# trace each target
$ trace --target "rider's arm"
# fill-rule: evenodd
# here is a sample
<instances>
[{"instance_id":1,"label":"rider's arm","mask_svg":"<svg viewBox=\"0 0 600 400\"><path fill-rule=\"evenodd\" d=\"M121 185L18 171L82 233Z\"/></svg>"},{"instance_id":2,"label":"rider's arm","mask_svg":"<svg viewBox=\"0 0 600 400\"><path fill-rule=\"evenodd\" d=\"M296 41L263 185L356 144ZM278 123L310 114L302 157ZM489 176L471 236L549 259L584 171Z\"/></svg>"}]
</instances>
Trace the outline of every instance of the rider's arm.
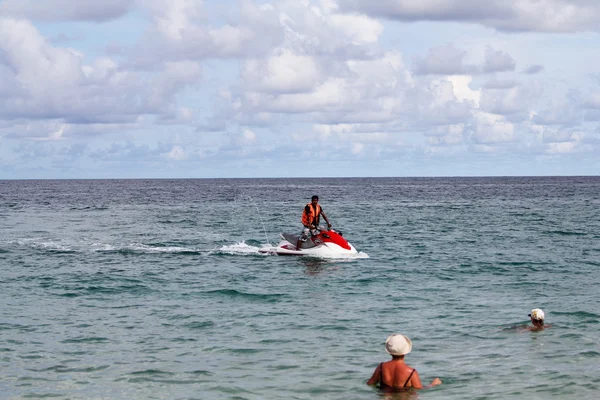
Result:
<instances>
[{"instance_id":1,"label":"rider's arm","mask_svg":"<svg viewBox=\"0 0 600 400\"><path fill-rule=\"evenodd\" d=\"M329 228L331 228L331 224L327 217L323 211L324 210L321 210L321 214L326 222Z\"/></svg>"}]
</instances>

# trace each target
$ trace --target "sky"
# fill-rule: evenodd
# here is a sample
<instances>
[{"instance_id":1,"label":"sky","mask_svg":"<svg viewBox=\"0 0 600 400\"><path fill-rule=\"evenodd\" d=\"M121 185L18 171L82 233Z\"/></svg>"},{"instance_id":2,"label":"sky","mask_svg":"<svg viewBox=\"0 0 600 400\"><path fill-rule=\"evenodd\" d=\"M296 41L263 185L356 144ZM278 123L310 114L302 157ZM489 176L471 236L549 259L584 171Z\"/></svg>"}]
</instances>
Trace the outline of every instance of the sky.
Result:
<instances>
[{"instance_id":1,"label":"sky","mask_svg":"<svg viewBox=\"0 0 600 400\"><path fill-rule=\"evenodd\" d=\"M508 176L598 175L600 171L600 2L594 0L105 0L0 0L0 179L305 177Z\"/></svg>"}]
</instances>

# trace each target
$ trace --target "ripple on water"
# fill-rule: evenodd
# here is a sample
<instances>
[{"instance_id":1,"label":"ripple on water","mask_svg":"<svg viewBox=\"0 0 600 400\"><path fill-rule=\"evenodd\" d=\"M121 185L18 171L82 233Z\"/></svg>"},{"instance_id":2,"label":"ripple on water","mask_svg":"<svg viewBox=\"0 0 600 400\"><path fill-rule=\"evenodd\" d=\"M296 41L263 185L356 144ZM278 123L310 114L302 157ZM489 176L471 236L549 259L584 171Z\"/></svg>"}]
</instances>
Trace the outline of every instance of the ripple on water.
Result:
<instances>
[{"instance_id":1,"label":"ripple on water","mask_svg":"<svg viewBox=\"0 0 600 400\"><path fill-rule=\"evenodd\" d=\"M287 296L284 294L276 294L278 293L270 294L252 293L240 291L233 289L217 289L215 290L210 290L203 293L207 295L219 297L221 296L229 298L262 302L270 303L274 303L279 301Z\"/></svg>"}]
</instances>

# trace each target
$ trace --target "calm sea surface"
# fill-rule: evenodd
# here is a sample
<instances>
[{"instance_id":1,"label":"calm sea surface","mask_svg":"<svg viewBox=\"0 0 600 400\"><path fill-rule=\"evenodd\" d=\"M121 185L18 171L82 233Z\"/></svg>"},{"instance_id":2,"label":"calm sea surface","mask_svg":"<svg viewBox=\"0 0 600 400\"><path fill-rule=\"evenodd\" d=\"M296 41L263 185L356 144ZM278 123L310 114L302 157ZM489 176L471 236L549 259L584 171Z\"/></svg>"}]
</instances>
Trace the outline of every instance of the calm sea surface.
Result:
<instances>
[{"instance_id":1,"label":"calm sea surface","mask_svg":"<svg viewBox=\"0 0 600 400\"><path fill-rule=\"evenodd\" d=\"M427 384L438 375L444 383L409 399L598 399L600 390L600 177L438 178L154 180L0 181L0 399L380 399L385 396L364 384L378 363L389 358L383 347L387 335L398 331L413 339L413 352L406 357ZM349 260L327 260L258 254L260 246L277 243L280 231L299 231L301 209L317 193L330 220L361 253ZM527 314L535 307L543 308L552 327L542 332L522 332L513 327L528 324Z\"/></svg>"}]
</instances>

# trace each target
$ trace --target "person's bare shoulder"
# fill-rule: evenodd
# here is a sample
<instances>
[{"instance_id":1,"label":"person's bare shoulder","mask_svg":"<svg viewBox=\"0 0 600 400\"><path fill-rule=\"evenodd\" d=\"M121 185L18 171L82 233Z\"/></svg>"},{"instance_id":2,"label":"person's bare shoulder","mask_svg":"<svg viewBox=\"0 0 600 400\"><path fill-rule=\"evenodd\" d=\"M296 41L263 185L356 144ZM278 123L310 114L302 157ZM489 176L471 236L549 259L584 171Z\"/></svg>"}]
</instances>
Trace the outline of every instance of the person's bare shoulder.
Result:
<instances>
[{"instance_id":1,"label":"person's bare shoulder","mask_svg":"<svg viewBox=\"0 0 600 400\"><path fill-rule=\"evenodd\" d=\"M553 326L549 324L541 327L534 326L530 326L526 328L528 329L526 330L534 332L542 331L548 328L552 327Z\"/></svg>"}]
</instances>

